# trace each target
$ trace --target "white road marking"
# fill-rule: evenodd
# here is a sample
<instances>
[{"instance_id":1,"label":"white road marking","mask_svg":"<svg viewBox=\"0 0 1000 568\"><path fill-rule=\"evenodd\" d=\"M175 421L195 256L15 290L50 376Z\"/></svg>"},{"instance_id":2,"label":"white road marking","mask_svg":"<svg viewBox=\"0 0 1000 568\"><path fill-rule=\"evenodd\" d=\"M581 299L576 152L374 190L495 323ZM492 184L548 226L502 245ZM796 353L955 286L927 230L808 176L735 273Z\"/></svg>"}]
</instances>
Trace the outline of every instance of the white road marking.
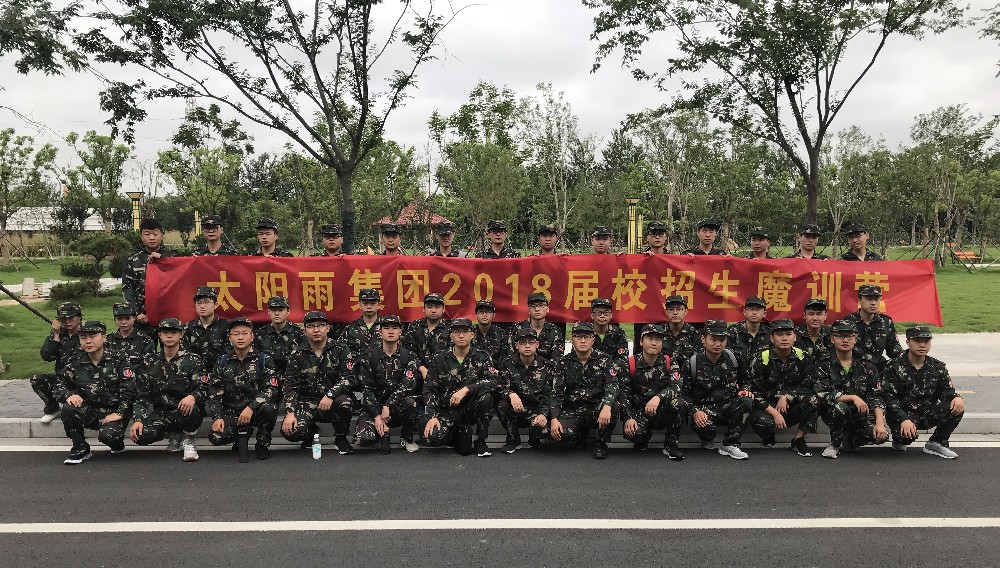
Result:
<instances>
[{"instance_id":1,"label":"white road marking","mask_svg":"<svg viewBox=\"0 0 1000 568\"><path fill-rule=\"evenodd\" d=\"M0 523L0 534L93 533L238 532L275 532L298 531L331 532L420 530L512 530L516 529L589 530L721 530L776 529L913 528L989 528L1000 527L1000 517L974 518L902 518L839 518L715 519L435 519L317 521L201 522L120 522L98 523Z\"/></svg>"}]
</instances>

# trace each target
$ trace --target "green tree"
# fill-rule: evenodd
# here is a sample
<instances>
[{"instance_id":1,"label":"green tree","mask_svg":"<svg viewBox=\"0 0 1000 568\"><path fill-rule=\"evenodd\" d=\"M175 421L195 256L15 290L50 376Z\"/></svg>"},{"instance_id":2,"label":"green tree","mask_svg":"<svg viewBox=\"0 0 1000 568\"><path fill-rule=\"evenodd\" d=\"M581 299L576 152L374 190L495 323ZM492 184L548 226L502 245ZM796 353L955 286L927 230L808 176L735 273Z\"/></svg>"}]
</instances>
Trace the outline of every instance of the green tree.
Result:
<instances>
[{"instance_id":1,"label":"green tree","mask_svg":"<svg viewBox=\"0 0 1000 568\"><path fill-rule=\"evenodd\" d=\"M121 203L121 190L125 164L131 157L131 149L127 146L115 143L110 136L99 135L94 131L88 131L81 140L77 133L72 132L65 138L81 160L82 164L65 172L70 185L87 189L93 196L92 205L104 221L104 229L109 235L112 231L115 208ZM82 140L83 147L77 145Z\"/></svg>"},{"instance_id":2,"label":"green tree","mask_svg":"<svg viewBox=\"0 0 1000 568\"><path fill-rule=\"evenodd\" d=\"M22 208L44 204L48 194L46 176L52 172L57 149L47 143L39 148L34 147L34 139L29 136L16 136L14 128L0 129L0 257L3 267L11 264L11 248L7 231L10 218Z\"/></svg>"}]
</instances>

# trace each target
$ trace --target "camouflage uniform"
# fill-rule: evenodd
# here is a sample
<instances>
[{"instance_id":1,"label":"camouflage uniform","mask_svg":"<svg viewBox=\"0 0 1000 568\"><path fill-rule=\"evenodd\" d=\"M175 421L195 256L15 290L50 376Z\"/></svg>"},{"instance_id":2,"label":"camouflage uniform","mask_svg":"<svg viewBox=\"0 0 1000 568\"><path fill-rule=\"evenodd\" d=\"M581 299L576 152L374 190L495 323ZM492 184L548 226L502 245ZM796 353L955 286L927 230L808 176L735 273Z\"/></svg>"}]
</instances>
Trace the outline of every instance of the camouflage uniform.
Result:
<instances>
[{"instance_id":1,"label":"camouflage uniform","mask_svg":"<svg viewBox=\"0 0 1000 568\"><path fill-rule=\"evenodd\" d=\"M497 324L493 323L486 334L482 333L479 324L474 329L475 334L472 342L472 346L489 354L494 363L499 365L503 361L511 357L510 347L511 343L511 338L509 333Z\"/></svg>"},{"instance_id":2,"label":"camouflage uniform","mask_svg":"<svg viewBox=\"0 0 1000 568\"><path fill-rule=\"evenodd\" d=\"M738 361L733 353L727 349L729 355L724 351L716 363L712 363L704 351L695 355L695 376L692 376L690 359L673 359L673 370L682 374L684 401L692 416L699 410L708 414L709 422L703 429L692 424L692 428L702 441L709 442L713 441L716 435L716 424L723 423L729 425L722 443L729 446L739 443L749 423L754 401L748 397L738 395L742 391L749 391L749 379L745 369Z\"/></svg>"},{"instance_id":3,"label":"camouflage uniform","mask_svg":"<svg viewBox=\"0 0 1000 568\"><path fill-rule=\"evenodd\" d=\"M134 328L133 333L126 337L117 332L107 335L105 349L117 357L127 360L135 370L141 370L146 357L156 352L156 340Z\"/></svg>"},{"instance_id":4,"label":"camouflage uniform","mask_svg":"<svg viewBox=\"0 0 1000 568\"><path fill-rule=\"evenodd\" d=\"M460 363L451 348L434 356L428 368L428 373L422 389L426 411L425 419L437 418L441 426L424 439L424 444L432 447L450 444L457 427L475 427L477 438L487 438L492 406L492 393L497 383L497 372L488 354L473 347ZM470 390L458 406L451 406L450 397L465 386Z\"/></svg>"},{"instance_id":5,"label":"camouflage uniform","mask_svg":"<svg viewBox=\"0 0 1000 568\"><path fill-rule=\"evenodd\" d=\"M600 335L595 335L594 349L598 350L608 355L613 358L624 360L628 358L628 340L626 334L619 325L615 323L611 323L607 332L603 337Z\"/></svg>"},{"instance_id":6,"label":"camouflage uniform","mask_svg":"<svg viewBox=\"0 0 1000 568\"><path fill-rule=\"evenodd\" d=\"M378 320L369 328L362 317L350 323L344 330L340 337L339 341L348 347L350 352L359 358L367 356L374 349L381 347L380 324Z\"/></svg>"},{"instance_id":7,"label":"camouflage uniform","mask_svg":"<svg viewBox=\"0 0 1000 568\"><path fill-rule=\"evenodd\" d=\"M122 293L125 300L133 306L139 314L145 314L145 283L147 264L149 260L150 253L144 249L131 255L126 259L122 276ZM158 251L162 258L167 258L177 256L176 252L162 246Z\"/></svg>"},{"instance_id":8,"label":"camouflage uniform","mask_svg":"<svg viewBox=\"0 0 1000 568\"><path fill-rule=\"evenodd\" d=\"M225 354L218 362L208 377L208 382L203 384L203 398L206 402L206 413L213 423L220 418L225 422L222 433L209 431L209 440L214 446L233 443L242 430L248 434L253 427L257 428L257 444L266 447L270 445L272 431L276 421L277 408L274 401L279 391L279 378L272 359L266 354L255 350L251 347L245 358L241 360L233 353ZM247 427L237 426L237 418L248 406L253 412L250 423Z\"/></svg>"},{"instance_id":9,"label":"camouflage uniform","mask_svg":"<svg viewBox=\"0 0 1000 568\"><path fill-rule=\"evenodd\" d=\"M355 437L357 443L364 448L378 444L382 437L376 429L374 419L381 414L383 407L388 407L390 415L389 427L400 426L402 439L412 443L417 421L416 387L420 374L417 361L406 349L401 347L391 355L386 354L381 345L377 349L370 352L368 358L356 358L357 373L363 394L361 415L357 421Z\"/></svg>"},{"instance_id":10,"label":"camouflage uniform","mask_svg":"<svg viewBox=\"0 0 1000 568\"><path fill-rule=\"evenodd\" d=\"M36 374L30 380L31 388L39 397L44 402L44 414L53 414L59 412L59 400L55 393L58 389L59 378L73 360L84 354L80 346L79 333L71 335L61 331L59 341L55 341L50 331L40 350L40 356L43 361L55 362L55 374Z\"/></svg>"},{"instance_id":11,"label":"camouflage uniform","mask_svg":"<svg viewBox=\"0 0 1000 568\"><path fill-rule=\"evenodd\" d=\"M735 353L741 364L748 367L754 356L771 346L769 325L765 322L761 322L757 335L751 335L747 328L746 320L729 326L727 348Z\"/></svg>"},{"instance_id":12,"label":"camouflage uniform","mask_svg":"<svg viewBox=\"0 0 1000 568\"><path fill-rule=\"evenodd\" d=\"M829 256L819 253L814 251L811 259L816 260L826 260L830 258ZM801 250L797 250L792 254L786 258L804 258Z\"/></svg>"},{"instance_id":13,"label":"camouflage uniform","mask_svg":"<svg viewBox=\"0 0 1000 568\"><path fill-rule=\"evenodd\" d=\"M887 314L875 314L870 325L863 322L860 311L848 315L844 320L854 325L858 333L858 339L856 347L864 359L873 362L880 371L884 370L887 362L886 357L890 360L897 359L904 350L897 337L893 320Z\"/></svg>"},{"instance_id":14,"label":"camouflage uniform","mask_svg":"<svg viewBox=\"0 0 1000 568\"><path fill-rule=\"evenodd\" d=\"M84 429L99 430L98 440L116 451L123 449L125 432L131 416L135 393L135 374L128 364L106 352L97 364L92 363L88 355L84 353L65 366L60 375L55 395L57 399L63 402L61 417L66 435L73 441L74 447L87 446ZM83 399L83 404L77 408L65 402L70 395L80 395ZM111 413L119 413L123 419L101 425L101 420Z\"/></svg>"},{"instance_id":15,"label":"camouflage uniform","mask_svg":"<svg viewBox=\"0 0 1000 568\"><path fill-rule=\"evenodd\" d=\"M140 445L151 444L165 438L169 433L176 432L195 433L203 422L204 392L200 389L208 380L208 376L199 357L181 350L169 361L162 352L148 354L145 359L143 372L136 379L135 419L143 423L143 430L136 443ZM182 415L177 407L180 401L189 395L195 398L194 408L188 416Z\"/></svg>"},{"instance_id":16,"label":"camouflage uniform","mask_svg":"<svg viewBox=\"0 0 1000 568\"><path fill-rule=\"evenodd\" d=\"M806 354L812 356L817 363L835 356L834 350L831 339L831 327L828 325L821 326L818 340L813 340L809 334L807 327L802 323L795 328L796 336L795 347L800 349Z\"/></svg>"},{"instance_id":17,"label":"camouflage uniform","mask_svg":"<svg viewBox=\"0 0 1000 568\"><path fill-rule=\"evenodd\" d=\"M273 251L270 255L264 255L260 248L256 251L249 256L268 257L294 257L295 255L290 252L286 250L276 246Z\"/></svg>"},{"instance_id":18,"label":"camouflage uniform","mask_svg":"<svg viewBox=\"0 0 1000 568\"><path fill-rule=\"evenodd\" d=\"M555 375L551 363L536 355L530 365L523 365L519 355L508 359L500 364L497 391L500 399L497 408L498 419L506 431L508 439L520 441L519 427L527 427L529 431L529 440L536 445L548 432L548 427L540 428L531 423L537 415L548 417L552 384ZM510 393L517 394L524 408L522 413L515 412L510 400Z\"/></svg>"},{"instance_id":19,"label":"camouflage uniform","mask_svg":"<svg viewBox=\"0 0 1000 568\"><path fill-rule=\"evenodd\" d=\"M559 361L566 352L565 326L561 324L556 324L549 322L545 322L542 329L538 334L539 347L536 354L549 361ZM516 325L521 328L531 326L530 320L523 320ZM510 352L517 355L512 342Z\"/></svg>"},{"instance_id":20,"label":"camouflage uniform","mask_svg":"<svg viewBox=\"0 0 1000 568\"><path fill-rule=\"evenodd\" d=\"M752 360L749 371L752 391L754 395L751 426L764 443L773 444L776 433L774 418L765 411L769 406L776 407L779 398L785 395L788 399L787 411L784 415L788 427L794 424L807 433L816 433L816 428L820 402L816 389L814 359L798 348L793 348L786 362L779 357L776 349L772 347L756 355Z\"/></svg>"},{"instance_id":21,"label":"camouflage uniform","mask_svg":"<svg viewBox=\"0 0 1000 568\"><path fill-rule=\"evenodd\" d=\"M336 436L346 436L349 432L355 393L359 386L355 371L354 359L346 347L333 339L328 339L320 356L316 355L311 346L307 343L301 345L290 354L282 388L286 412L295 412L298 423L297 429L290 435L284 435L289 441L301 442L315 433L314 425L320 422L329 422L333 424ZM319 410L319 403L325 395L333 401L331 409L326 412Z\"/></svg>"},{"instance_id":22,"label":"camouflage uniform","mask_svg":"<svg viewBox=\"0 0 1000 568\"><path fill-rule=\"evenodd\" d=\"M683 396L683 383L681 373L673 371L661 353L652 365L648 364L642 356L635 357L635 372L625 376L621 384L620 400L625 420L631 419L637 421L638 427L632 437L626 434L625 438L635 444L648 444L652 438L654 430L665 429L667 438L675 442L680 432L686 412ZM645 406L654 397L660 397L660 403L655 414L651 416L646 415Z\"/></svg>"},{"instance_id":23,"label":"camouflage uniform","mask_svg":"<svg viewBox=\"0 0 1000 568\"><path fill-rule=\"evenodd\" d=\"M239 253L233 246L226 242L222 242L220 248L214 253L209 251L206 245L195 250L192 254L194 256L238 256Z\"/></svg>"},{"instance_id":24,"label":"camouflage uniform","mask_svg":"<svg viewBox=\"0 0 1000 568\"><path fill-rule=\"evenodd\" d=\"M550 413L553 419L557 419L563 426L562 443L584 443L590 429L597 429L597 441L607 443L618 420L619 408L618 402L621 379L626 372L618 361L601 352L593 351L586 363L581 363L573 350L559 359L552 388ZM604 406L611 406L611 421L605 428L597 428L598 415Z\"/></svg>"},{"instance_id":25,"label":"camouflage uniform","mask_svg":"<svg viewBox=\"0 0 1000 568\"><path fill-rule=\"evenodd\" d=\"M900 427L903 421L910 420L920 429L936 428L929 440L946 445L952 432L956 429L964 415L952 415L950 408L952 400L959 396L956 392L945 364L935 358L926 355L924 365L918 370L908 359L908 350L904 350L901 355L891 362L884 371L883 395L886 408L887 421L894 443L910 444L915 439L903 438L900 434Z\"/></svg>"},{"instance_id":26,"label":"camouflage uniform","mask_svg":"<svg viewBox=\"0 0 1000 568\"><path fill-rule=\"evenodd\" d=\"M696 246L682 251L682 254L700 255L717 256L726 256L726 254L723 250L715 248L714 247L708 252L703 251L700 247Z\"/></svg>"},{"instance_id":27,"label":"camouflage uniform","mask_svg":"<svg viewBox=\"0 0 1000 568\"><path fill-rule=\"evenodd\" d=\"M499 253L498 253L493 250L491 246L488 245L476 253L476 258L483 259L521 258L520 252L514 251L506 242Z\"/></svg>"},{"instance_id":28,"label":"camouflage uniform","mask_svg":"<svg viewBox=\"0 0 1000 568\"><path fill-rule=\"evenodd\" d=\"M419 364L429 368L433 358L439 353L447 350L451 346L450 333L450 323L443 318L432 331L428 331L426 317L409 323L402 338L403 346L418 359Z\"/></svg>"},{"instance_id":29,"label":"camouflage uniform","mask_svg":"<svg viewBox=\"0 0 1000 568\"><path fill-rule=\"evenodd\" d=\"M702 349L701 345L700 332L692 325L685 322L679 334L675 335L671 330L668 324L661 324L665 331L661 350L661 354L669 355L673 359L687 359ZM634 342L633 349L633 355L637 357L641 356L642 352L641 340ZM641 336L641 330L636 335Z\"/></svg>"},{"instance_id":30,"label":"camouflage uniform","mask_svg":"<svg viewBox=\"0 0 1000 568\"><path fill-rule=\"evenodd\" d=\"M840 260L851 261L883 261L884 259L882 256L872 251L866 249L865 255L863 259L859 258L850 250L845 251L839 258Z\"/></svg>"},{"instance_id":31,"label":"camouflage uniform","mask_svg":"<svg viewBox=\"0 0 1000 568\"><path fill-rule=\"evenodd\" d=\"M851 449L874 443L875 407L885 410L881 377L875 365L861 357L859 352L854 351L851 368L845 369L834 354L827 361L817 362L818 368L824 371L816 374L821 383L819 387L828 400L821 411L823 420L830 428L831 446ZM846 395L858 396L869 405L869 412L863 415L858 412L856 405L851 402L840 402L839 398Z\"/></svg>"},{"instance_id":32,"label":"camouflage uniform","mask_svg":"<svg viewBox=\"0 0 1000 568\"><path fill-rule=\"evenodd\" d=\"M294 350L307 342L305 335L301 327L291 322L286 322L281 331L277 330L271 322L256 328L254 343L255 348L266 353L271 356L279 373L284 375L288 360Z\"/></svg>"},{"instance_id":33,"label":"camouflage uniform","mask_svg":"<svg viewBox=\"0 0 1000 568\"><path fill-rule=\"evenodd\" d=\"M217 363L224 353L232 351L228 336L227 321L216 316L207 328L202 325L198 317L187 323L181 343L181 348L198 356L202 361L206 369L214 369Z\"/></svg>"}]
</instances>

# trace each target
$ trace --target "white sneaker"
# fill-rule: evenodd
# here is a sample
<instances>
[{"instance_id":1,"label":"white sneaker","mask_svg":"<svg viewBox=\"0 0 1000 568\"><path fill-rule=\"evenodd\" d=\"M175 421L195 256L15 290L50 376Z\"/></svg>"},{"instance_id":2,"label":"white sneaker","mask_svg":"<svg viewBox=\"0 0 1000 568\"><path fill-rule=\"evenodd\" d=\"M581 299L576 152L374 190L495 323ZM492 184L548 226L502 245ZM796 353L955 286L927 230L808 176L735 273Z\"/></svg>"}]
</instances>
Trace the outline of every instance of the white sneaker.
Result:
<instances>
[{"instance_id":1,"label":"white sneaker","mask_svg":"<svg viewBox=\"0 0 1000 568\"><path fill-rule=\"evenodd\" d=\"M43 424L49 424L53 421L60 416L60 412L59 411L49 414L45 414L38 420Z\"/></svg>"},{"instance_id":2,"label":"white sneaker","mask_svg":"<svg viewBox=\"0 0 1000 568\"><path fill-rule=\"evenodd\" d=\"M167 450L170 452L177 452L181 451L182 438L182 434L179 432L173 432L168 434L168 443Z\"/></svg>"},{"instance_id":3,"label":"white sneaker","mask_svg":"<svg viewBox=\"0 0 1000 568\"><path fill-rule=\"evenodd\" d=\"M409 453L413 453L418 452L420 448L415 442L406 440L401 438L400 445Z\"/></svg>"},{"instance_id":4,"label":"white sneaker","mask_svg":"<svg viewBox=\"0 0 1000 568\"><path fill-rule=\"evenodd\" d=\"M924 445L923 452L925 453L938 456L947 459L954 459L958 457L958 454L945 445L934 441L929 441Z\"/></svg>"},{"instance_id":5,"label":"white sneaker","mask_svg":"<svg viewBox=\"0 0 1000 568\"><path fill-rule=\"evenodd\" d=\"M196 449L193 436L185 436L182 443L183 451L183 461L188 462L198 461L199 455Z\"/></svg>"},{"instance_id":6,"label":"white sneaker","mask_svg":"<svg viewBox=\"0 0 1000 568\"><path fill-rule=\"evenodd\" d=\"M715 450L715 445L714 441L702 441L701 444L701 448L704 450Z\"/></svg>"},{"instance_id":7,"label":"white sneaker","mask_svg":"<svg viewBox=\"0 0 1000 568\"><path fill-rule=\"evenodd\" d=\"M737 460L745 460L749 457L747 453L743 451L740 447L735 445L729 446L722 444L717 452L721 455L725 455Z\"/></svg>"},{"instance_id":8,"label":"white sneaker","mask_svg":"<svg viewBox=\"0 0 1000 568\"><path fill-rule=\"evenodd\" d=\"M832 445L828 445L822 452L822 457L832 459L837 459L840 452L840 448Z\"/></svg>"}]
</instances>

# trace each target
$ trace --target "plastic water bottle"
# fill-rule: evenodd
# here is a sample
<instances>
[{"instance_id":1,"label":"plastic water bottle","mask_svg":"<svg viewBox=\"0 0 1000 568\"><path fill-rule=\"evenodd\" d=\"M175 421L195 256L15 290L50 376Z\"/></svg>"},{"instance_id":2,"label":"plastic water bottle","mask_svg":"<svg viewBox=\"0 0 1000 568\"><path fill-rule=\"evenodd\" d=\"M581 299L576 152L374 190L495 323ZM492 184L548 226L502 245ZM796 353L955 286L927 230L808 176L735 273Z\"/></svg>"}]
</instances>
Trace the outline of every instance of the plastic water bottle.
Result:
<instances>
[{"instance_id":1,"label":"plastic water bottle","mask_svg":"<svg viewBox=\"0 0 1000 568\"><path fill-rule=\"evenodd\" d=\"M313 459L320 459L322 454L322 450L321 445L320 438L319 434L314 434L313 438L312 449L312 455Z\"/></svg>"}]
</instances>

